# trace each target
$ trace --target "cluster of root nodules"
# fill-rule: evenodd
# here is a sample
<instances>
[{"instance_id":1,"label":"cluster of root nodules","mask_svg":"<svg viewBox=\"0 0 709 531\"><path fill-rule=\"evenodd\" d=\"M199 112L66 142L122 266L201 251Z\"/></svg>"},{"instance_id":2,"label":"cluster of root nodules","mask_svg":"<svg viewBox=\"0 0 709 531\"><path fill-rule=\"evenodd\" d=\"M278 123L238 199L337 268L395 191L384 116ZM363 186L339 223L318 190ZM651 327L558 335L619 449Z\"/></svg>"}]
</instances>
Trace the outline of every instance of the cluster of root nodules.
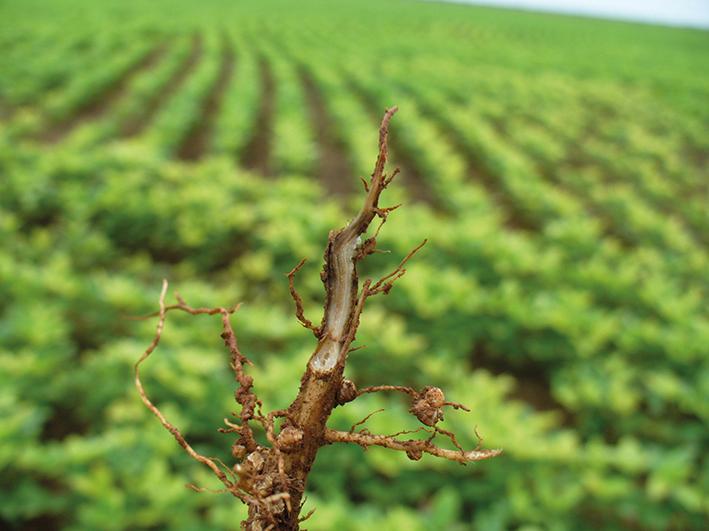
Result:
<instances>
[{"instance_id":1,"label":"cluster of root nodules","mask_svg":"<svg viewBox=\"0 0 709 531\"><path fill-rule=\"evenodd\" d=\"M406 386L384 385L357 388L355 383L342 377L347 353L358 349L349 347L355 337L364 302L370 296L389 293L396 281L404 275L406 262L427 242L423 241L404 258L396 269L376 282L366 279L359 296L351 297L347 329L340 338L330 338L328 306L320 328L305 318L302 299L295 290L294 277L303 261L287 274L291 293L295 302L297 319L318 337L318 346L325 337L340 346L338 364L317 378L308 380L310 368L306 368L298 396L288 409L263 413L262 404L254 391L252 378L244 370L252 362L241 353L229 318L239 307L192 308L177 294L175 304L166 305L167 281L163 281L158 312L148 317L159 317L155 337L135 365L135 383L142 401L192 458L209 468L224 486L219 491L188 484L197 492L228 492L249 506L249 518L242 523L242 528L254 531L277 529L296 530L301 522L311 516L300 517L306 478L318 449L325 445L336 443L356 444L364 448L378 446L405 453L411 460L418 460L426 453L463 464L498 456L502 451L481 449L482 438L477 447L466 452L453 433L440 427L445 408L468 410L464 405L448 401L439 387L428 386L418 390ZM159 345L169 311L180 311L195 315L220 316L223 330L221 336L228 351L236 385L234 396L238 409L219 431L235 437L231 453L236 462L230 466L216 458L200 455L148 397L140 378L140 367ZM377 392L397 392L406 395L410 401L409 412L421 422L420 428L389 434L374 434L362 426L374 412L347 431L328 429L326 422L333 407L343 406L365 394ZM376 250L376 237L387 217L396 207L378 208L379 193L396 177L396 170L389 177L384 174L387 152L388 123L396 109L386 111L379 133L379 154L371 180L364 181L366 196L362 211L345 229L331 236L328 249L333 250L333 237L353 239L364 233L375 216L382 220L374 236L359 244L355 255L346 255L356 263ZM352 278L346 278L334 267L330 273L338 278L323 278L327 294L333 285L358 285L355 267L348 271ZM264 431L267 441L266 446L258 443L253 428ZM445 438L454 449L441 447L434 443L437 437ZM302 406L313 412L316 405L323 415L302 415ZM310 393L311 381L319 390L328 389L325 393ZM317 396L321 403L304 400L303 396ZM418 434L416 438L404 438L410 434ZM348 246L339 246L347 253Z\"/></svg>"},{"instance_id":2,"label":"cluster of root nodules","mask_svg":"<svg viewBox=\"0 0 709 531\"><path fill-rule=\"evenodd\" d=\"M348 432L326 429L326 439L330 442L350 442L366 448L370 446L379 446L405 452L411 460L418 460L426 453L463 464L486 459L499 455L501 450L481 450L483 440L475 428L478 444L474 450L465 451L453 433L440 427L438 423L444 420L443 411L444 407L469 411L467 407L459 403L447 401L443 392L439 387L427 386L418 391L411 387L388 385L366 387L358 390L352 381L344 379L337 397L339 405L349 402L366 393L394 391L409 395L411 402L409 412L424 425L416 429L400 431L389 435L374 435L367 428L355 429L362 425L373 415L384 410L374 411L352 426ZM457 450L442 448L432 443L438 435L448 438ZM422 432L430 434L426 439L401 440L400 436Z\"/></svg>"}]
</instances>

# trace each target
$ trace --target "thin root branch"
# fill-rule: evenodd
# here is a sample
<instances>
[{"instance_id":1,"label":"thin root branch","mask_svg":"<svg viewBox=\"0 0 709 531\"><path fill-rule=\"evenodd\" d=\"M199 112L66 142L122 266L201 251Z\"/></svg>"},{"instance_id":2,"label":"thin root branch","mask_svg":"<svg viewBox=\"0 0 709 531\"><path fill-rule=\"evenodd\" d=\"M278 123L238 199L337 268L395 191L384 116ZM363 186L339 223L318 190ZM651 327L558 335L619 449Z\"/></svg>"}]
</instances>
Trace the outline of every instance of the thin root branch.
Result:
<instances>
[{"instance_id":1,"label":"thin root branch","mask_svg":"<svg viewBox=\"0 0 709 531\"><path fill-rule=\"evenodd\" d=\"M429 240L425 239L420 244L407 254L398 266L390 273L386 275L372 285L369 291L369 295L374 295L378 293L388 294L396 281L406 273L404 266Z\"/></svg>"},{"instance_id":2,"label":"thin root branch","mask_svg":"<svg viewBox=\"0 0 709 531\"><path fill-rule=\"evenodd\" d=\"M314 325L311 321L306 318L304 314L303 299L296 290L294 280L296 273L302 268L306 261L305 257L289 272L286 275L288 278L290 293L296 305L296 316L299 322L306 328L312 331L315 337L319 337L320 332L320 328Z\"/></svg>"},{"instance_id":3,"label":"thin root branch","mask_svg":"<svg viewBox=\"0 0 709 531\"><path fill-rule=\"evenodd\" d=\"M156 333L151 343L141 356L134 366L135 384L141 399L146 407L158 418L161 423L173 436L181 447L195 460L209 467L217 477L231 492L235 492L233 483L228 479L226 475L213 460L198 453L189 444L176 426L169 422L161 411L148 397L140 378L140 366L152 353L157 347L160 341L164 328L167 310L165 303L165 297L167 292L168 284L167 280L163 280L159 303L160 307L159 314L159 320L156 329Z\"/></svg>"},{"instance_id":4,"label":"thin root branch","mask_svg":"<svg viewBox=\"0 0 709 531\"><path fill-rule=\"evenodd\" d=\"M301 523L307 520L315 513L316 509L314 508L307 513L303 516L299 518L298 522Z\"/></svg>"},{"instance_id":5,"label":"thin root branch","mask_svg":"<svg viewBox=\"0 0 709 531\"><path fill-rule=\"evenodd\" d=\"M384 411L384 409L383 408L374 411L370 413L361 420L358 422L352 425L350 429L350 433L354 432L356 427L362 425L374 415L376 414Z\"/></svg>"},{"instance_id":6,"label":"thin root branch","mask_svg":"<svg viewBox=\"0 0 709 531\"><path fill-rule=\"evenodd\" d=\"M221 494L231 492L227 489L215 489L200 487L192 483L188 483L184 486L198 493L206 493L204 492L215 494Z\"/></svg>"},{"instance_id":7,"label":"thin root branch","mask_svg":"<svg viewBox=\"0 0 709 531\"><path fill-rule=\"evenodd\" d=\"M425 440L408 440L402 441L385 436L358 432L353 433L326 429L325 434L326 441L330 443L350 443L357 444L363 447L378 446L405 452L413 459L420 458L422 453L426 453L455 462L464 463L483 460L498 456L503 452L499 449L460 451L440 448Z\"/></svg>"},{"instance_id":8,"label":"thin root branch","mask_svg":"<svg viewBox=\"0 0 709 531\"><path fill-rule=\"evenodd\" d=\"M362 388L358 390L358 396L368 393L380 392L389 391L395 391L404 393L414 397L418 396L418 393L412 388L404 386L384 385L378 386L371 386Z\"/></svg>"}]
</instances>

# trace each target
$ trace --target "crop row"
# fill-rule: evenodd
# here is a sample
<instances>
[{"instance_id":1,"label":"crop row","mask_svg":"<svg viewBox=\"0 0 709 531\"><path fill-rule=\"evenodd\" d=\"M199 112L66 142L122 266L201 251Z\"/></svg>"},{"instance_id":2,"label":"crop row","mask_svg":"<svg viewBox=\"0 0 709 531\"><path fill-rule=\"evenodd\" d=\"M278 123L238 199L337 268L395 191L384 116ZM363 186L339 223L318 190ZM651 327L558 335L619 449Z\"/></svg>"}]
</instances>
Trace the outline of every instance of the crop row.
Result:
<instances>
[{"instance_id":1,"label":"crop row","mask_svg":"<svg viewBox=\"0 0 709 531\"><path fill-rule=\"evenodd\" d=\"M360 92L377 106L384 106L392 96L411 111L410 121L417 126L403 129L399 138L419 174L429 176L424 184L440 204L456 200L460 205L444 207L462 211L479 192L451 193L463 185L466 175L479 170L479 177L496 203L503 208L507 224L540 230L551 220L581 218L588 214L597 217L610 235L637 246L648 246L673 252L683 258L677 266L681 275L702 273L707 258L679 222L666 217L639 198L630 184L608 182L598 174L598 167L607 167L618 175L622 170L613 157L597 153L593 168L568 169L552 173L550 169L562 156L548 147L556 145L545 131L519 126L503 142L499 131L489 125L487 99L481 99L474 107L447 103L433 84L422 88L399 74L391 81L402 86L406 92L392 93L390 85L359 79L365 69L360 65L350 69L350 85L343 87L322 87L321 93L328 102L338 90ZM237 158L246 141L261 127L270 128L271 157L275 173L312 173L314 165L312 124L305 111L303 90L294 66L267 48L258 52L242 47L243 69L234 82L238 90L226 90L222 113L216 122L213 145ZM146 128L147 143L158 147L168 154L174 153L192 125L199 119L203 101L216 80L220 54L216 34L208 33L210 41L197 67ZM117 105L98 123L91 122L80 128L72 138L106 139L133 115L134 121L156 91L160 91L185 59L187 51L184 38L149 74L139 75L128 86ZM35 127L62 119L98 97L154 46L143 42L99 70L78 77L69 86L47 98L42 105L44 120L35 122ZM256 56L261 57L275 87L271 102L260 103L273 106L271 124L256 124L254 114L257 104ZM363 168L366 151L350 140L348 148L354 167ZM361 108L343 113L330 112L340 122L354 115L368 113ZM703 220L698 203L690 203L697 206L689 210L701 230ZM434 122L422 117L432 109L437 109ZM535 165L526 153L533 153L542 166ZM669 197L677 191L665 186L664 195ZM243 120L243 127L230 121L231 116ZM554 184L545 183L544 174L553 176ZM456 137L452 144L446 138L451 130ZM373 120L365 117L362 129ZM357 162L357 152L362 153L362 162ZM535 151L536 144L547 148Z\"/></svg>"},{"instance_id":2,"label":"crop row","mask_svg":"<svg viewBox=\"0 0 709 531\"><path fill-rule=\"evenodd\" d=\"M295 11L282 0L245 3L125 0L119 3L25 0L0 7L0 68L11 73L0 87L24 87L20 105L0 93L0 252L0 371L4 392L0 521L19 528L39 522L81 528L228 528L238 516L232 500L183 494L184 468L173 470L174 445L125 386L130 367L152 336L155 322L121 319L153 310L160 278L166 277L195 306L247 302L234 321L266 408L287 404L313 341L295 321L282 275L303 257L310 259L296 281L310 319L322 312L318 262L327 233L353 213L361 177L371 172L382 109L396 103L401 108L392 124L389 168L403 169L383 198L382 206L405 203L389 217L378 239L382 251L364 262L363 277L389 272L424 237L430 238L389 296L370 300L356 341L363 346L348 361L348 377L359 384L441 385L449 396L471 407L473 417L447 413L446 424L467 448L476 445L475 419L488 446L504 446L506 458L469 469L352 447L322 454L308 484L318 510L308 525L320 529L607 528L700 529L707 513L702 501L708 474L703 451L709 381L706 348L709 341L705 198L707 145L703 82L697 48L705 36L691 32L424 2L319 2L302 2ZM231 408L233 381L216 346L218 321L175 317L146 376L153 397L202 449L223 447L212 426ZM367 420L366 428L380 434L408 420L399 398L373 395L336 409L331 427L345 429L380 407L388 410ZM201 487L211 485L196 466L187 471ZM47 106L49 99L67 102L56 118ZM131 66L113 59L136 53Z\"/></svg>"},{"instance_id":3,"label":"crop row","mask_svg":"<svg viewBox=\"0 0 709 531\"><path fill-rule=\"evenodd\" d=\"M164 89L169 82L186 61L192 51L193 43L190 37L186 36L173 44L150 70L149 75L138 75L132 79L115 105L109 108L100 119L87 121L74 129L64 140L66 144L75 146L79 148L88 149L103 141L121 136L128 131L132 124L139 123L143 120L151 103L159 92Z\"/></svg>"},{"instance_id":4,"label":"crop row","mask_svg":"<svg viewBox=\"0 0 709 531\"><path fill-rule=\"evenodd\" d=\"M551 245L558 247L562 244L569 254L563 262L558 263L559 269L549 276L555 279L566 277L580 287L585 286L595 292L600 301L615 301L614 307L636 307L644 312L648 310L670 318L677 317L677 302L683 300L684 312L694 312L699 302L695 294L684 294L681 285L673 281L667 282L668 272L660 264L650 265L662 257L646 250L639 250L635 258L624 262L623 257L627 251L608 241L599 240L598 225L581 217L574 218L567 215L550 224L542 236L541 246L534 253L541 257L545 256L544 246ZM426 134L426 129L434 126L416 120L415 108L412 102L407 102L406 111L413 115L413 125L409 128L411 139L407 140L408 150L419 153L425 145L431 151L446 145L440 142L441 131L432 130L437 134ZM425 174L451 175L451 190L460 184L462 163L449 151L444 154L439 161L434 158L426 165L427 156L418 159ZM493 208L478 197L477 202L478 209L487 215ZM471 198L470 188L458 188L461 194ZM530 266L521 261L520 274L528 273L524 268ZM441 160L448 160L452 162L449 169L442 166ZM643 293L639 286L646 286L648 293ZM444 102L439 102L438 109L445 108ZM545 267L550 265L549 261L542 259ZM440 138L438 142L431 142L432 137ZM583 235L586 241L578 240ZM645 265L638 269L639 262ZM647 277L653 273L652 281ZM597 284L600 280L606 284Z\"/></svg>"},{"instance_id":5,"label":"crop row","mask_svg":"<svg viewBox=\"0 0 709 531\"><path fill-rule=\"evenodd\" d=\"M645 189L657 202L668 201L679 191L665 182L659 182L650 168L634 171L606 150L607 144L589 142L583 167L565 166L567 146L554 142L552 125L542 129L520 123L504 124L502 132L490 125L488 99L479 99L474 106L444 102L434 82L422 89L418 83L410 83L399 73L391 80L406 91L393 93L389 85L375 82L363 87L361 64L349 69L351 85L338 88L322 87L323 99L333 99L331 93L344 90L359 92L379 107L392 97L409 108L416 126L401 130L400 140L419 174L437 176L424 182L439 203L454 201L462 204L443 206L460 212L477 192L453 194L473 171L480 170L479 176L497 203L504 209L506 223L540 231L552 219L582 218L586 213L598 218L610 235L632 245L656 247L683 256L679 269L697 275L706 264L706 257L679 219L668 217L638 196L634 184L645 183ZM303 90L296 67L267 48L256 51L242 46L243 70L236 77L234 90L225 90L225 102L214 129L213 149L238 159L248 139L254 135L258 127L270 127L271 158L274 172L312 174L314 147L313 126L306 113ZM218 75L219 55L216 33L208 33L210 41L199 64L146 130L147 144L157 146L168 155L174 153L192 125L199 121L202 104ZM49 95L40 107L43 119L33 123L35 131L61 121L99 97L155 45L140 42L100 69L87 72L56 93ZM184 39L159 62L159 67L132 80L117 104L101 121L80 127L71 138L103 140L116 133L121 124L136 116L177 70L187 53ZM256 124L254 112L257 107L257 57L261 57L275 87L271 102L260 103L273 106L271 124ZM687 211L696 233L702 234L706 224L700 202L689 200ZM432 108L438 109L435 122L421 118ZM598 168L605 168L616 178L610 183ZM348 152L356 160L358 150L351 140ZM625 173L633 177L630 183L617 182ZM456 136L453 143L443 138L452 130ZM459 148L474 154L472 162ZM353 168L364 164L353 159ZM346 115L362 114L361 109ZM528 154L532 154L537 162L533 163ZM339 113L331 112L336 121ZM501 113L493 108L492 115Z\"/></svg>"}]
</instances>

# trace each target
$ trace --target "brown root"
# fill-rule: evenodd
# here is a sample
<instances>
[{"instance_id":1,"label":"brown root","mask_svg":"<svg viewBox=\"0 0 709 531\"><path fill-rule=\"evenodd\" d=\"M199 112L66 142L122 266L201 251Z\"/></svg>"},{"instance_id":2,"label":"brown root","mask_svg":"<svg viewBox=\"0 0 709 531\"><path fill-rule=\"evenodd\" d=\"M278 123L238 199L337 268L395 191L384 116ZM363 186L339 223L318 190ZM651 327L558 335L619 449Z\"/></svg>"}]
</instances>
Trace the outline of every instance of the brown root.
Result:
<instances>
[{"instance_id":1,"label":"brown root","mask_svg":"<svg viewBox=\"0 0 709 531\"><path fill-rule=\"evenodd\" d=\"M388 436L357 432L353 433L327 429L325 433L325 438L328 443L353 443L363 447L378 446L399 451L403 451L418 459L424 453L464 464L470 462L483 460L498 456L503 452L499 449L460 451L440 448L425 440L408 440L402 441Z\"/></svg>"},{"instance_id":2,"label":"brown root","mask_svg":"<svg viewBox=\"0 0 709 531\"><path fill-rule=\"evenodd\" d=\"M317 343L303 375L297 396L287 409L262 413L262 404L255 392L253 378L245 372L245 367L253 364L240 350L230 317L238 308L192 308L177 294L177 304L166 306L167 281L163 282L158 312L146 317L159 317L155 337L135 365L135 384L142 401L192 458L209 468L225 487L219 491L188 484L189 488L199 492L228 492L248 505L249 515L241 527L251 531L280 530L296 530L315 510L300 518L308 475L320 448L331 443L351 443L366 448L376 446L404 452L412 460L420 460L424 453L464 464L497 456L502 450L481 450L482 439L478 434L479 444L474 450L465 451L453 433L439 427L445 406L469 411L464 405L447 401L441 388L428 386L419 390L405 386L383 385L360 388L343 376L348 355L358 349L352 348L366 300L380 293L387 294L405 273L407 262L426 244L426 240L409 252L395 269L375 282L368 278L359 286L357 263L377 251L377 237L389 215L401 206L379 207L380 195L398 174L398 168L388 175L384 171L388 156L388 124L397 110L395 106L385 112L379 131L379 153L370 180L363 180L365 195L361 210L345 227L331 232L328 239L321 276L325 287L325 310L321 325L317 327L305 317L303 300L295 288L295 276L306 261L301 261L287 274L290 293L295 303L296 319L316 336ZM221 433L236 435L230 452L237 463L229 466L217 459L204 456L194 450L179 431L148 397L140 378L140 366L157 348L164 329L167 313L177 309L193 315L219 315L222 323L221 336L228 351L236 385L234 397L239 409L235 421L225 418ZM326 423L334 407L344 405L367 393L390 391L406 394L411 400L409 411L423 424L418 429L401 431L388 435L376 435L361 427L378 410L368 415L347 432L328 429ZM438 447L432 442L439 435L447 438L456 450ZM259 444L252 427L253 422L266 433L266 446ZM361 241L375 217L381 220L373 236ZM429 434L426 439L399 440L401 436L422 432Z\"/></svg>"}]
</instances>

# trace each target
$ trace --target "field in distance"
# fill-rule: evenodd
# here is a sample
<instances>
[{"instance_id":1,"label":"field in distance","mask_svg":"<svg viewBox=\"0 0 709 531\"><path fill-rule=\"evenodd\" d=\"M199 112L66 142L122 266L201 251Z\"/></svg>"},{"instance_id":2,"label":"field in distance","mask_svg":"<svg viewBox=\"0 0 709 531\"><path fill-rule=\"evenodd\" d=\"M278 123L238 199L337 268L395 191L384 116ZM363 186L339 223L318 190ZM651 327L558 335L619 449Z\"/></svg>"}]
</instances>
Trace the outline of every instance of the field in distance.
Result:
<instances>
[{"instance_id":1,"label":"field in distance","mask_svg":"<svg viewBox=\"0 0 709 531\"><path fill-rule=\"evenodd\" d=\"M425 459L415 464L377 449L324 449L313 473L308 507L318 507L308 529L701 529L709 515L705 501L709 472L705 455L709 384L709 133L709 32L430 2L401 1L293 2L26 0L0 5L0 399L0 527L90 529L226 529L241 519L241 508L226 496L198 495L182 487L187 481L215 488L145 413L131 389L130 368L151 337L153 324L123 318L153 312L163 276L194 305L244 304L234 321L272 409L290 403L313 342L294 319L283 275L305 256L309 261L299 278L311 320L319 319L321 288L317 271L327 231L348 219L375 158L377 124L386 106L400 106L392 127L392 165L402 170L384 200L405 205L388 220L381 243L391 254L372 257L369 274L388 270L425 236L431 240L390 296L373 304L357 339L368 348L353 353L349 377L361 385L436 383L473 409L472 417L452 415L446 420L467 448L476 446L475 420L487 446L505 448L505 457L465 468ZM232 384L216 321L176 319L146 373L147 386L204 454L219 456L230 443L214 430L231 411ZM403 401L374 397L332 417L342 430L382 407L365 425L375 434L408 423Z\"/></svg>"}]
</instances>

